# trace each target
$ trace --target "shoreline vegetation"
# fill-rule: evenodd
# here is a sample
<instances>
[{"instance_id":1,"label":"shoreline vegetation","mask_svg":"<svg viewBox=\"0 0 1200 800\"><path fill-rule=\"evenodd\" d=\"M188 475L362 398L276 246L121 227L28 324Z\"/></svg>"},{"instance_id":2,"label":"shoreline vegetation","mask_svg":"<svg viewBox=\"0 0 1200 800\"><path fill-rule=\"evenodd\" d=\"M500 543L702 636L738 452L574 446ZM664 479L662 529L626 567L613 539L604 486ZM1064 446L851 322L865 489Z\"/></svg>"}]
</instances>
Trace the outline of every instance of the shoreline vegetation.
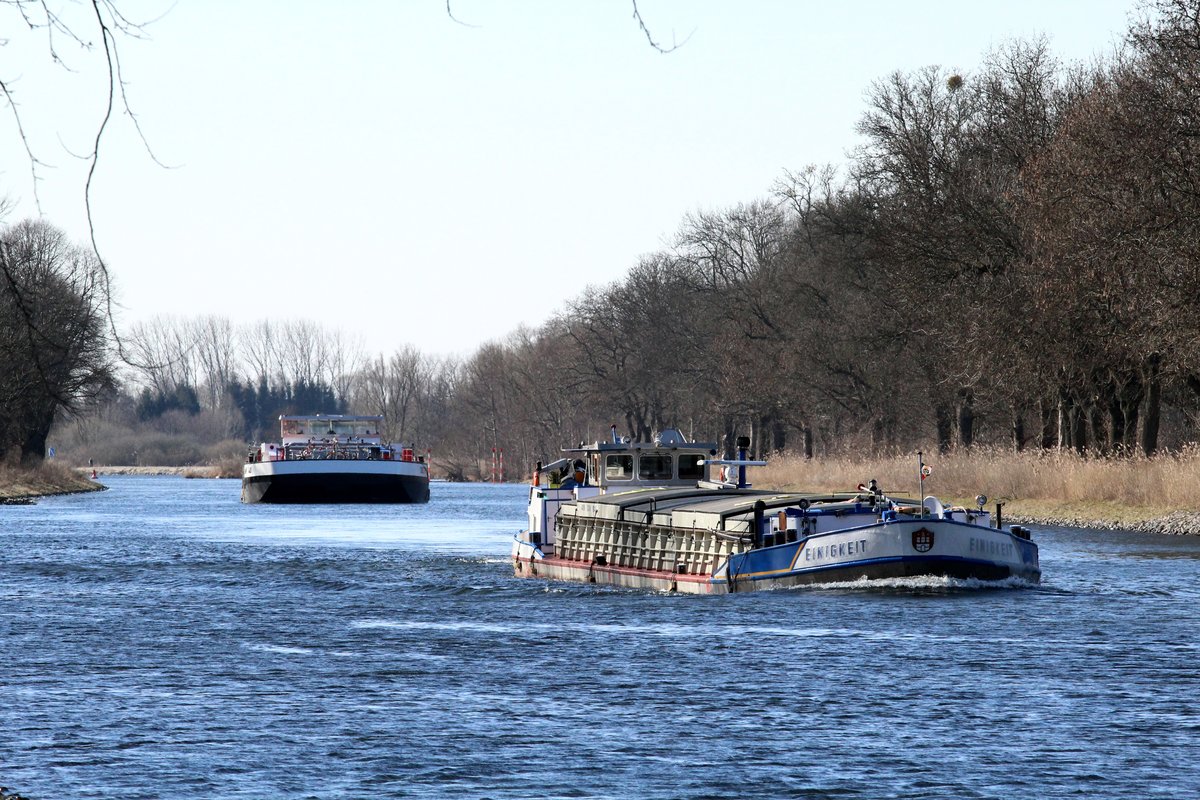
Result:
<instances>
[{"instance_id":1,"label":"shoreline vegetation","mask_svg":"<svg viewBox=\"0 0 1200 800\"><path fill-rule=\"evenodd\" d=\"M1019 453L979 449L926 458L934 472L920 489L921 496L933 494L955 504L974 505L977 493L987 495L989 510L1003 502L1003 518L1006 522L1200 536L1200 508L1194 490L1200 483L1200 450L1152 457L1101 458L1061 452ZM909 498L918 494L917 461L914 454L874 458L831 457L814 459L785 454L774 457L766 467L754 468L750 477L756 487L792 491L849 491L873 477L888 494ZM24 503L38 497L105 489L104 485L90 478L91 469L50 464L31 470L0 468L0 504ZM96 475L176 475L188 478L238 477L241 469L223 463L209 466L96 466Z\"/></svg>"},{"instance_id":2,"label":"shoreline vegetation","mask_svg":"<svg viewBox=\"0 0 1200 800\"><path fill-rule=\"evenodd\" d=\"M935 495L949 503L971 506L979 493L988 496L988 509L1003 502L1003 521L1010 523L1150 532L1180 535L1200 535L1200 509L1194 488L1200 484L1200 450L1146 457L1103 458L1058 451L1017 453L985 448L925 457L933 472L919 489L916 454L871 458L832 457L812 460L784 454L751 474L755 486L783 490L849 491L872 478L890 495L906 497Z\"/></svg>"},{"instance_id":3,"label":"shoreline vegetation","mask_svg":"<svg viewBox=\"0 0 1200 800\"><path fill-rule=\"evenodd\" d=\"M106 490L104 485L90 479L90 473L63 465L45 463L33 468L20 468L0 465L0 505L23 505L41 497Z\"/></svg>"}]
</instances>

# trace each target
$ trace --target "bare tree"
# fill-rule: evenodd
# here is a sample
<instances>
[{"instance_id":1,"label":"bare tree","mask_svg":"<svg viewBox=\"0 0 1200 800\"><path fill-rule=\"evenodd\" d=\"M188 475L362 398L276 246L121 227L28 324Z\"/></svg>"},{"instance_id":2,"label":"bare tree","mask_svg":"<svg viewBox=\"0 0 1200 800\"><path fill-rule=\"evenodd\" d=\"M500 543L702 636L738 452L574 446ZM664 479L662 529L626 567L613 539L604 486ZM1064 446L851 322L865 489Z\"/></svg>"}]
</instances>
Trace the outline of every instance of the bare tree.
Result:
<instances>
[{"instance_id":1,"label":"bare tree","mask_svg":"<svg viewBox=\"0 0 1200 800\"><path fill-rule=\"evenodd\" d=\"M203 390L202 404L214 411L225 408L230 387L237 378L239 370L237 350L233 324L228 318L210 315L192 319L188 325L188 338L194 342L194 354L200 376L198 388Z\"/></svg>"},{"instance_id":2,"label":"bare tree","mask_svg":"<svg viewBox=\"0 0 1200 800\"><path fill-rule=\"evenodd\" d=\"M161 165L151 150L128 100L127 83L122 73L119 44L122 39L139 39L145 36L147 23L133 21L124 15L117 0L91 0L76 7L55 5L42 0L0 0L0 12L8 12L18 20L30 36L45 36L47 55L52 62L74 72L60 45L69 44L82 54L94 50L98 41L107 80L106 101L101 115L89 132L90 148L83 156L88 166L83 195L92 252L95 257L103 295L103 305L110 335L122 359L127 357L112 312L111 282L107 266L98 248L93 224L92 187L99 163L101 150L115 113L128 119L150 158ZM36 152L28 134L19 103L19 92L12 77L0 75L0 97L7 103L15 129L27 153L35 203L41 211L38 189L43 169L47 165ZM0 39L0 46L6 45L10 39Z\"/></svg>"},{"instance_id":3,"label":"bare tree","mask_svg":"<svg viewBox=\"0 0 1200 800\"><path fill-rule=\"evenodd\" d=\"M399 350L386 360L381 355L358 372L353 381L352 404L360 412L383 415L385 434L395 441L406 441L411 438L410 417L414 412L419 394L428 374L428 364L421 352L411 345Z\"/></svg>"},{"instance_id":4,"label":"bare tree","mask_svg":"<svg viewBox=\"0 0 1200 800\"><path fill-rule=\"evenodd\" d=\"M249 370L249 376L256 384L267 385L279 367L280 359L280 341L275 324L269 320L261 320L239 328L236 335L242 358Z\"/></svg>"},{"instance_id":5,"label":"bare tree","mask_svg":"<svg viewBox=\"0 0 1200 800\"><path fill-rule=\"evenodd\" d=\"M1200 365L1192 300L1200 287L1200 109L1200 5L1192 0L1165 0L1150 7L1156 14L1133 28L1125 53L1105 69L1097 71L1072 104L1052 142L1027 171L1028 201L1023 222L1036 256L1028 276L1040 334L1051 344L1049 371L1062 376L1062 438L1072 447L1103 452L1132 452L1139 445L1147 455L1157 450L1164 380L1182 380L1185 385Z\"/></svg>"},{"instance_id":6,"label":"bare tree","mask_svg":"<svg viewBox=\"0 0 1200 800\"><path fill-rule=\"evenodd\" d=\"M37 462L44 458L47 434L59 412L75 413L113 384L111 357L104 331L104 292L102 276L97 260L85 251L70 244L62 232L41 221L25 221L12 228L0 241L0 372L6 376L0 384L0 461L15 453L25 462Z\"/></svg>"},{"instance_id":7,"label":"bare tree","mask_svg":"<svg viewBox=\"0 0 1200 800\"><path fill-rule=\"evenodd\" d=\"M365 358L361 337L350 336L338 329L327 335L329 356L326 365L327 372L324 379L333 389L336 396L343 403L348 402L352 395L352 388L355 376L362 368Z\"/></svg>"},{"instance_id":8,"label":"bare tree","mask_svg":"<svg viewBox=\"0 0 1200 800\"><path fill-rule=\"evenodd\" d=\"M198 379L198 372L196 360L196 342L188 330L188 323L183 319L167 316L157 316L146 321L134 324L125 338L127 351L131 357L132 369L152 392L160 396L170 395L182 386L195 387Z\"/></svg>"},{"instance_id":9,"label":"bare tree","mask_svg":"<svg viewBox=\"0 0 1200 800\"><path fill-rule=\"evenodd\" d=\"M633 18L639 29L645 37L650 47L659 52L665 54L673 52L687 42L691 34L682 41L668 46L662 44L657 40L644 20L636 0L631 0ZM455 15L452 5L452 0L446 0L446 15L454 22L465 27L477 27L460 19Z\"/></svg>"},{"instance_id":10,"label":"bare tree","mask_svg":"<svg viewBox=\"0 0 1200 800\"><path fill-rule=\"evenodd\" d=\"M295 382L313 385L318 384L327 373L329 362L329 343L326 335L318 323L305 319L289 319L279 325L280 339L277 353L280 359L278 367L286 377Z\"/></svg>"}]
</instances>

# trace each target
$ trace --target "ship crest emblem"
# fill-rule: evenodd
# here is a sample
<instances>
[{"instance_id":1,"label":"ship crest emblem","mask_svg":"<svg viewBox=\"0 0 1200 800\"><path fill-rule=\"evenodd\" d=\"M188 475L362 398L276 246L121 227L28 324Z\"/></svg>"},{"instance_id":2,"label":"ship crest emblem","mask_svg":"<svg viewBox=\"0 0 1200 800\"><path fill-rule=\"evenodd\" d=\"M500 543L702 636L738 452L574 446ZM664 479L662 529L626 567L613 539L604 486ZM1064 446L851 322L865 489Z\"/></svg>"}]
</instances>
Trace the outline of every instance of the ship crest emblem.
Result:
<instances>
[{"instance_id":1,"label":"ship crest emblem","mask_svg":"<svg viewBox=\"0 0 1200 800\"><path fill-rule=\"evenodd\" d=\"M912 532L912 546L917 552L924 553L930 551L934 544L934 532L925 528L920 528Z\"/></svg>"}]
</instances>

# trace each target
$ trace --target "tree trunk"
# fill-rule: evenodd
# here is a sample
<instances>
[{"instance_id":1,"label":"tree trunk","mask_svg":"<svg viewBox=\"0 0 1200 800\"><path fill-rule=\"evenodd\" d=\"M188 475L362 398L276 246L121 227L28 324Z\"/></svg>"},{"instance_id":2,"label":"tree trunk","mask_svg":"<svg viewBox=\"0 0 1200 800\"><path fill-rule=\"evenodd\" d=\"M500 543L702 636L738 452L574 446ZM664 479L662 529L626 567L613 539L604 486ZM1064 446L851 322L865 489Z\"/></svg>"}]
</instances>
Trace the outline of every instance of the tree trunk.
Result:
<instances>
[{"instance_id":1,"label":"tree trunk","mask_svg":"<svg viewBox=\"0 0 1200 800\"><path fill-rule=\"evenodd\" d=\"M813 458L814 442L813 432L811 428L806 426L803 430L804 452L805 459L811 460Z\"/></svg>"},{"instance_id":2,"label":"tree trunk","mask_svg":"<svg viewBox=\"0 0 1200 800\"><path fill-rule=\"evenodd\" d=\"M664 412L660 405L656 401L650 415L650 424L651 438L655 431L661 432L667 425Z\"/></svg>"},{"instance_id":3,"label":"tree trunk","mask_svg":"<svg viewBox=\"0 0 1200 800\"><path fill-rule=\"evenodd\" d=\"M772 452L779 453L784 451L786 447L786 429L781 419L775 418L772 422L771 433L772 431L772 439L771 448Z\"/></svg>"},{"instance_id":4,"label":"tree trunk","mask_svg":"<svg viewBox=\"0 0 1200 800\"><path fill-rule=\"evenodd\" d=\"M1145 392L1141 377L1135 374L1128 374L1120 385L1114 387L1112 405L1114 409L1113 415L1112 440L1114 449L1124 455L1132 454L1137 445L1137 436L1140 408Z\"/></svg>"},{"instance_id":5,"label":"tree trunk","mask_svg":"<svg viewBox=\"0 0 1200 800\"><path fill-rule=\"evenodd\" d=\"M1025 419L1023 410L1015 406L1012 415L1012 432L1014 447L1016 452L1023 452L1025 448L1027 436Z\"/></svg>"},{"instance_id":6,"label":"tree trunk","mask_svg":"<svg viewBox=\"0 0 1200 800\"><path fill-rule=\"evenodd\" d=\"M1059 446L1060 428L1058 414L1059 408L1043 399L1039 403L1041 427L1041 448L1045 451Z\"/></svg>"},{"instance_id":7,"label":"tree trunk","mask_svg":"<svg viewBox=\"0 0 1200 800\"><path fill-rule=\"evenodd\" d=\"M652 431L647 419L647 409L640 407L636 407L626 411L625 415L628 428L634 442L649 442L652 438Z\"/></svg>"},{"instance_id":8,"label":"tree trunk","mask_svg":"<svg viewBox=\"0 0 1200 800\"><path fill-rule=\"evenodd\" d=\"M1086 422L1089 426L1094 449L1101 455L1106 455L1111 451L1108 445L1107 428L1105 421L1105 414L1100 403L1091 403L1086 410Z\"/></svg>"},{"instance_id":9,"label":"tree trunk","mask_svg":"<svg viewBox=\"0 0 1200 800\"><path fill-rule=\"evenodd\" d=\"M1088 425L1087 415L1074 399L1070 399L1068 411L1070 441L1068 445L1081 455L1086 454L1088 443L1087 437Z\"/></svg>"},{"instance_id":10,"label":"tree trunk","mask_svg":"<svg viewBox=\"0 0 1200 800\"><path fill-rule=\"evenodd\" d=\"M954 417L952 409L946 403L937 403L934 409L937 434L938 451L943 454L948 453L951 448L953 432L953 421Z\"/></svg>"},{"instance_id":11,"label":"tree trunk","mask_svg":"<svg viewBox=\"0 0 1200 800\"><path fill-rule=\"evenodd\" d=\"M1121 450L1124 455L1129 455L1133 454L1137 446L1141 402L1144 396L1144 391L1139 381L1136 393L1128 395L1122 405L1124 428L1121 444Z\"/></svg>"},{"instance_id":12,"label":"tree trunk","mask_svg":"<svg viewBox=\"0 0 1200 800\"><path fill-rule=\"evenodd\" d=\"M1074 448L1074 431L1072 411L1072 402L1064 391L1060 396L1058 407L1058 418L1057 422L1058 434L1058 449Z\"/></svg>"},{"instance_id":13,"label":"tree trunk","mask_svg":"<svg viewBox=\"0 0 1200 800\"><path fill-rule=\"evenodd\" d=\"M734 458L735 454L735 446L736 430L734 422L734 418L731 414L724 417L723 454L723 458L728 459Z\"/></svg>"},{"instance_id":14,"label":"tree trunk","mask_svg":"<svg viewBox=\"0 0 1200 800\"><path fill-rule=\"evenodd\" d=\"M1157 354L1152 354L1148 364L1145 421L1142 433L1142 450L1146 456L1152 456L1157 451L1161 408L1161 381L1159 371L1161 357Z\"/></svg>"},{"instance_id":15,"label":"tree trunk","mask_svg":"<svg viewBox=\"0 0 1200 800\"><path fill-rule=\"evenodd\" d=\"M41 419L31 421L31 428L23 435L21 443L21 461L24 466L35 466L44 462L46 456L48 435L53 422L53 413L47 417L40 415Z\"/></svg>"},{"instance_id":16,"label":"tree trunk","mask_svg":"<svg viewBox=\"0 0 1200 800\"><path fill-rule=\"evenodd\" d=\"M752 421L750 458L755 459L762 459L765 453L768 423L767 417L761 416Z\"/></svg>"},{"instance_id":17,"label":"tree trunk","mask_svg":"<svg viewBox=\"0 0 1200 800\"><path fill-rule=\"evenodd\" d=\"M973 445L974 411L974 396L972 390L964 390L960 392L961 400L958 411L959 440L964 448L968 449Z\"/></svg>"},{"instance_id":18,"label":"tree trunk","mask_svg":"<svg viewBox=\"0 0 1200 800\"><path fill-rule=\"evenodd\" d=\"M1125 432L1125 418L1123 405L1115 393L1108 401L1108 407L1110 423L1110 430L1109 449L1118 453L1122 451Z\"/></svg>"}]
</instances>

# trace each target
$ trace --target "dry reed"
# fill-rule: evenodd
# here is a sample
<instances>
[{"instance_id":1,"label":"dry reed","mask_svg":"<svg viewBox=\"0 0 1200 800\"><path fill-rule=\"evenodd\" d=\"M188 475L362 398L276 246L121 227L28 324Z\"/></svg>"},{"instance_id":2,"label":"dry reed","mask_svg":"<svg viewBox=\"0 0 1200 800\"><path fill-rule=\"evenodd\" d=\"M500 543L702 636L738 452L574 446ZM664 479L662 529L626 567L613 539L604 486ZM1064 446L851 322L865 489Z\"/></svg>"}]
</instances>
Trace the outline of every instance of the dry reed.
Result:
<instances>
[{"instance_id":1,"label":"dry reed","mask_svg":"<svg viewBox=\"0 0 1200 800\"><path fill-rule=\"evenodd\" d=\"M191 467L182 472L185 478L242 478L244 459L239 456L228 456L214 460L207 465Z\"/></svg>"},{"instance_id":2,"label":"dry reed","mask_svg":"<svg viewBox=\"0 0 1200 800\"><path fill-rule=\"evenodd\" d=\"M1051 503L1075 506L1115 506L1163 511L1198 509L1196 490L1200 485L1200 450L1152 457L1104 458L1059 451L1019 453L1000 450L980 449L925 457L933 472L920 491L963 502L983 493L994 500ZM915 453L903 456L855 459L844 457L806 459L790 455L775 457L768 466L753 471L753 481L757 486L790 490L847 491L874 477L885 491L896 496L915 496L918 491L918 461Z\"/></svg>"}]
</instances>

